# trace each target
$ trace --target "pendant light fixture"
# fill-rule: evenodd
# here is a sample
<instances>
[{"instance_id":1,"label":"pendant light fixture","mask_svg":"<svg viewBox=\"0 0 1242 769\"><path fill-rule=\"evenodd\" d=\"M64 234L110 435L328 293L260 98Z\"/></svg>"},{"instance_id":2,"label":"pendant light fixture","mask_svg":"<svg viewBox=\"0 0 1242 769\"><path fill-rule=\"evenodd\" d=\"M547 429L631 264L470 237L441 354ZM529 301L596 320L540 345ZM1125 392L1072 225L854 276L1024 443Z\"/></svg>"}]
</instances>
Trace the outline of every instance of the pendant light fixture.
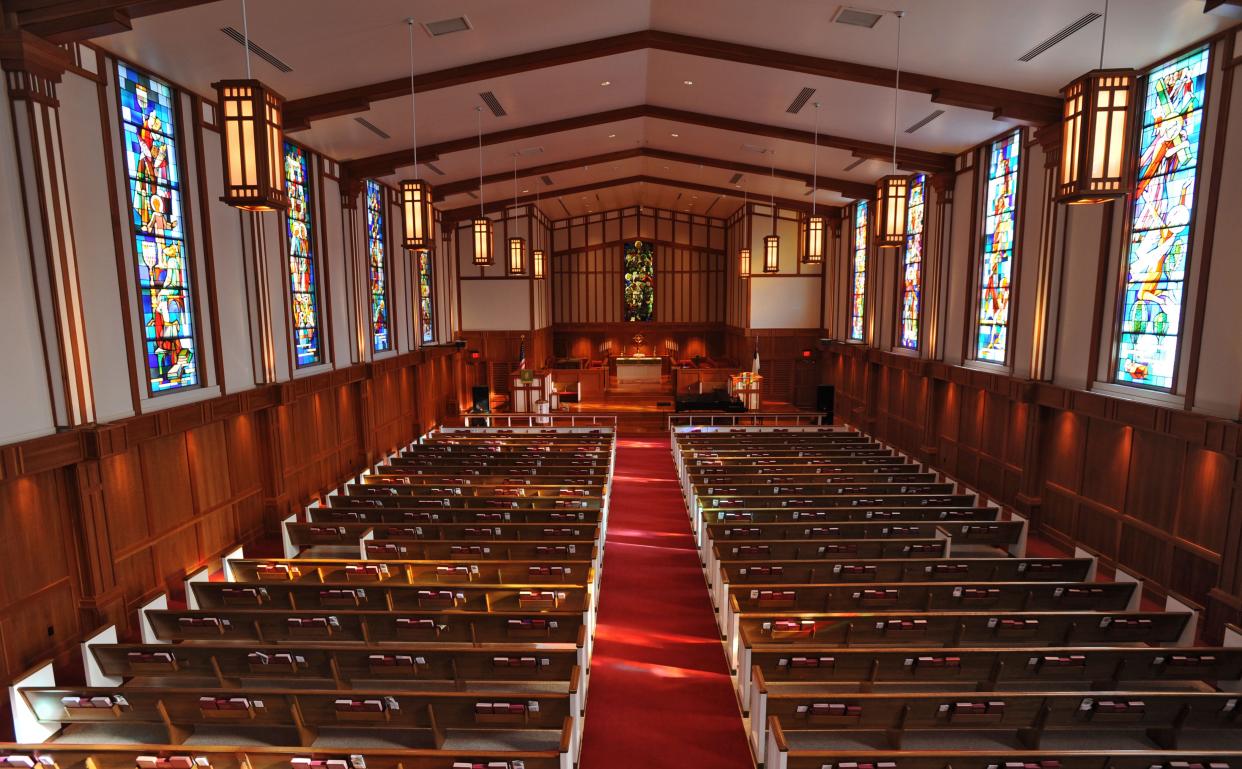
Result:
<instances>
[{"instance_id":1,"label":"pendant light fixture","mask_svg":"<svg viewBox=\"0 0 1242 769\"><path fill-rule=\"evenodd\" d=\"M509 275L522 275L525 271L525 240L520 237L509 237L508 242L508 262L507 267ZM518 204L518 176L517 165L518 153L514 152L513 157L514 161L514 207L515 217Z\"/></svg>"},{"instance_id":2,"label":"pendant light fixture","mask_svg":"<svg viewBox=\"0 0 1242 769\"><path fill-rule=\"evenodd\" d=\"M772 233L764 238L764 273L778 273L780 269L779 260L779 237L777 233L777 210L775 204L774 188L775 186L774 163L775 149L771 151L771 182L772 188L771 193Z\"/></svg>"},{"instance_id":3,"label":"pendant light fixture","mask_svg":"<svg viewBox=\"0 0 1242 769\"><path fill-rule=\"evenodd\" d=\"M479 193L479 216L472 221L473 244L473 264L480 266L489 266L493 265L492 242L492 222L486 215L484 210L483 189L483 169L481 115L481 107L476 107L478 127Z\"/></svg>"},{"instance_id":4,"label":"pendant light fixture","mask_svg":"<svg viewBox=\"0 0 1242 769\"><path fill-rule=\"evenodd\" d=\"M415 251L431 249L433 241L432 189L430 184L420 178L418 155L416 120L414 39L414 17L405 19L408 27L410 68L411 108L414 178L401 181L402 206L404 222L404 249Z\"/></svg>"},{"instance_id":5,"label":"pendant light fixture","mask_svg":"<svg viewBox=\"0 0 1242 769\"><path fill-rule=\"evenodd\" d=\"M228 205L245 210L262 212L287 209L289 204L285 186L283 134L283 97L251 75L250 52L246 3L242 0L243 32L246 66L246 78L219 81L213 84L217 94L224 144L224 193L221 200Z\"/></svg>"},{"instance_id":6,"label":"pendant light fixture","mask_svg":"<svg viewBox=\"0 0 1242 769\"><path fill-rule=\"evenodd\" d=\"M743 244L738 253L739 267L739 277L744 280L750 278L751 266L751 250L749 240ZM743 185L744 193L744 201L742 210L744 222L749 222L750 216L748 201L748 187ZM749 235L749 227L746 227L747 235Z\"/></svg>"},{"instance_id":7,"label":"pendant light fixture","mask_svg":"<svg viewBox=\"0 0 1242 769\"><path fill-rule=\"evenodd\" d=\"M824 218L818 215L816 206L817 188L817 146L820 102L815 102L815 127L813 137L813 172L812 211L806 222L803 233L802 263L807 264L822 264L824 253Z\"/></svg>"},{"instance_id":8,"label":"pendant light fixture","mask_svg":"<svg viewBox=\"0 0 1242 769\"><path fill-rule=\"evenodd\" d=\"M1098 68L1085 74L1062 89L1064 98L1060 165L1057 188L1057 201L1069 204L1091 204L1104 202L1124 196L1129 189L1128 164L1134 86L1137 79L1133 69L1104 69L1104 60L1109 2L1105 0Z\"/></svg>"},{"instance_id":9,"label":"pendant light fixture","mask_svg":"<svg viewBox=\"0 0 1242 769\"><path fill-rule=\"evenodd\" d=\"M897 44L893 112L892 141L892 173L879 179L877 183L877 202L875 215L876 233L876 245L880 248L899 248L904 245L905 239L906 217L905 213L908 187L908 177L899 174L896 157L897 147L898 108L900 80L901 22L905 11L894 11L897 18Z\"/></svg>"},{"instance_id":10,"label":"pendant light fixture","mask_svg":"<svg viewBox=\"0 0 1242 769\"><path fill-rule=\"evenodd\" d=\"M545 277L546 263L545 265L546 257L545 250L541 248L532 249L532 270L534 279L542 281ZM532 217L540 211L539 206L539 181L536 179L535 186L536 191L534 207L532 213Z\"/></svg>"}]
</instances>

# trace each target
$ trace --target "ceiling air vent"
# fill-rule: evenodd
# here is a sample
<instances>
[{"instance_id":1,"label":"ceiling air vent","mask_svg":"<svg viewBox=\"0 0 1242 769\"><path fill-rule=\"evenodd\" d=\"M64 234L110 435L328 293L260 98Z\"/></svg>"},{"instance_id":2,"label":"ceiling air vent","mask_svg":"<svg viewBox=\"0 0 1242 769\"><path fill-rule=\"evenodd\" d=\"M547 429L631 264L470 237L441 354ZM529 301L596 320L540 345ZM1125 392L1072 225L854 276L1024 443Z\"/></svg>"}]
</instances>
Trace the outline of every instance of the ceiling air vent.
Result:
<instances>
[{"instance_id":1,"label":"ceiling air vent","mask_svg":"<svg viewBox=\"0 0 1242 769\"><path fill-rule=\"evenodd\" d=\"M503 107L495 96L493 92L486 91L479 94L480 98L496 117L502 117L507 114Z\"/></svg>"},{"instance_id":2,"label":"ceiling air vent","mask_svg":"<svg viewBox=\"0 0 1242 769\"><path fill-rule=\"evenodd\" d=\"M735 173L729 181L729 185L737 185L743 177L743 173Z\"/></svg>"},{"instance_id":3,"label":"ceiling air vent","mask_svg":"<svg viewBox=\"0 0 1242 769\"><path fill-rule=\"evenodd\" d=\"M1089 12L1080 18L1038 44L1017 59L1022 62L1029 62L1056 45L1101 17L1098 12Z\"/></svg>"},{"instance_id":4,"label":"ceiling air vent","mask_svg":"<svg viewBox=\"0 0 1242 769\"><path fill-rule=\"evenodd\" d=\"M441 176L445 175L445 172L437 166L432 162L425 162L424 164L428 169Z\"/></svg>"},{"instance_id":5,"label":"ceiling air vent","mask_svg":"<svg viewBox=\"0 0 1242 769\"><path fill-rule=\"evenodd\" d=\"M944 114L944 109L936 109L920 120L908 127L905 131L908 135L916 132L937 118Z\"/></svg>"},{"instance_id":6,"label":"ceiling air vent","mask_svg":"<svg viewBox=\"0 0 1242 769\"><path fill-rule=\"evenodd\" d=\"M437 37L459 32L467 31L473 28L466 16L460 16L452 18L431 22L424 22L422 26L430 37Z\"/></svg>"},{"instance_id":7,"label":"ceiling air vent","mask_svg":"<svg viewBox=\"0 0 1242 769\"><path fill-rule=\"evenodd\" d=\"M366 119L361 117L355 117L356 122L376 135L384 139L389 139L392 137L381 129Z\"/></svg>"},{"instance_id":8,"label":"ceiling air vent","mask_svg":"<svg viewBox=\"0 0 1242 769\"><path fill-rule=\"evenodd\" d=\"M552 178L548 175L542 175L541 180L544 184L548 186L552 186L553 182Z\"/></svg>"},{"instance_id":9,"label":"ceiling air vent","mask_svg":"<svg viewBox=\"0 0 1242 769\"><path fill-rule=\"evenodd\" d=\"M247 40L243 34L231 26L226 26L219 30L240 45L246 46L247 42L249 51L265 61L281 72L286 73L292 72L292 68L267 50L255 43L253 39Z\"/></svg>"},{"instance_id":10,"label":"ceiling air vent","mask_svg":"<svg viewBox=\"0 0 1242 769\"><path fill-rule=\"evenodd\" d=\"M528 157L541 154L545 151L542 146L537 146L535 147L529 147L518 150L516 154L519 156Z\"/></svg>"},{"instance_id":11,"label":"ceiling air vent","mask_svg":"<svg viewBox=\"0 0 1242 769\"><path fill-rule=\"evenodd\" d=\"M883 18L883 13L864 9L841 6L833 18L833 22L843 24L868 28L872 28Z\"/></svg>"},{"instance_id":12,"label":"ceiling air vent","mask_svg":"<svg viewBox=\"0 0 1242 769\"><path fill-rule=\"evenodd\" d=\"M867 158L858 158L850 164L844 168L845 171L849 171L854 169L861 165L862 163L866 162Z\"/></svg>"},{"instance_id":13,"label":"ceiling air vent","mask_svg":"<svg viewBox=\"0 0 1242 769\"><path fill-rule=\"evenodd\" d=\"M800 92L793 100L787 108L787 113L792 114L798 114L815 92L816 88L804 87Z\"/></svg>"}]
</instances>

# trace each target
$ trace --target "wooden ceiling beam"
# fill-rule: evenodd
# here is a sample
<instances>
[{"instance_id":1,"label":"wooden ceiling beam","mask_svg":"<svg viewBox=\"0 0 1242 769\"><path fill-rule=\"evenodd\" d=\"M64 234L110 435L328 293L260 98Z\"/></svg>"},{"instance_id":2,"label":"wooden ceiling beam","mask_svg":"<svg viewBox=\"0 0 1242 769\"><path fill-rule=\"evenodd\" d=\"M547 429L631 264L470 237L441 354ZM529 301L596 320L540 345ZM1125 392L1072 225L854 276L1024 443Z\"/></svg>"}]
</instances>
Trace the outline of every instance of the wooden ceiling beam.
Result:
<instances>
[{"instance_id":1,"label":"wooden ceiling beam","mask_svg":"<svg viewBox=\"0 0 1242 769\"><path fill-rule=\"evenodd\" d=\"M524 205L538 201L550 201L567 196L638 183L646 183L715 194L725 197L741 198L737 190L709 185L648 175L632 175L577 186L554 191L549 194L537 196L533 195L519 196L516 201L508 199L494 201L483 204L483 212L488 213L501 212L514 205ZM442 210L441 215L445 226L476 216L481 208L477 205ZM805 201L778 197L773 200L779 207L806 212L810 210L810 204ZM839 220L842 214L840 206L820 205L816 208L828 219ZM760 196L755 202L761 203L773 199Z\"/></svg>"},{"instance_id":2,"label":"wooden ceiling beam","mask_svg":"<svg viewBox=\"0 0 1242 769\"><path fill-rule=\"evenodd\" d=\"M216 1L212 0L3 0L4 11L14 18L21 29L58 44L73 42L129 31L132 27L133 19L179 10Z\"/></svg>"},{"instance_id":3,"label":"wooden ceiling beam","mask_svg":"<svg viewBox=\"0 0 1242 769\"><path fill-rule=\"evenodd\" d=\"M517 176L520 180L587 166L609 163L637 157L643 157L694 165L698 165L750 174L767 178L773 172L769 167L712 158L688 153L669 151L646 147L638 147L629 149L518 169ZM867 183L819 176L818 187L828 190L833 190L852 198L869 198L875 191L874 186ZM479 179L471 178L434 186L435 198L441 200L454 195L477 191L479 187ZM774 175L778 178L800 182L811 188L813 179L811 174L776 167ZM483 177L484 185L506 182L515 178L512 172L499 172Z\"/></svg>"},{"instance_id":4,"label":"wooden ceiling beam","mask_svg":"<svg viewBox=\"0 0 1242 769\"><path fill-rule=\"evenodd\" d=\"M812 132L773 126L694 112L650 105L637 105L629 107L567 118L484 134L481 142L486 146L638 118L651 118L809 144L816 140ZM388 175L412 164L413 149L406 149L355 159L342 164L343 173L354 178L359 178ZM820 133L817 140L819 145L850 151L854 156L886 160L892 157L891 145ZM953 155L897 147L897 160L903 170L947 171L953 169ZM475 149L480 141L475 135L419 147L420 162L432 162L445 154ZM835 180L829 177L821 177L821 185L828 187L835 183L848 184L847 180Z\"/></svg>"},{"instance_id":5,"label":"wooden ceiling beam","mask_svg":"<svg viewBox=\"0 0 1242 769\"><path fill-rule=\"evenodd\" d=\"M414 78L413 90L417 93L645 49L658 50L751 65L888 88L894 86L896 73L892 69L654 30L645 30L423 73ZM994 118L1019 120L1041 124L1060 120L1062 104L1057 97L902 71L900 89L929 95L935 102L993 113ZM367 110L371 102L408 96L412 90L410 78L399 78L287 101L285 115L287 131L306 129L315 120Z\"/></svg>"}]
</instances>

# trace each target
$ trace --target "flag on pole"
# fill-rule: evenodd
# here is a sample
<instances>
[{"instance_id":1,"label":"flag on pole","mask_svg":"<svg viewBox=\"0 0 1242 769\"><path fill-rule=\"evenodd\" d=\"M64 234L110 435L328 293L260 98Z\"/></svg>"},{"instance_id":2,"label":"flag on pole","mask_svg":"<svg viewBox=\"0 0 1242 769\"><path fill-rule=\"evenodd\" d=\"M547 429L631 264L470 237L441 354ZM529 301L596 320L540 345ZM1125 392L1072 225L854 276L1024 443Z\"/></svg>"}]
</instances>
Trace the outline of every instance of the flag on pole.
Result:
<instances>
[{"instance_id":1,"label":"flag on pole","mask_svg":"<svg viewBox=\"0 0 1242 769\"><path fill-rule=\"evenodd\" d=\"M525 345L525 341L523 337L520 344L519 357L518 370L525 370L527 367Z\"/></svg>"},{"instance_id":2,"label":"flag on pole","mask_svg":"<svg viewBox=\"0 0 1242 769\"><path fill-rule=\"evenodd\" d=\"M758 374L760 369L760 356L757 342L756 340L752 362L752 374Z\"/></svg>"}]
</instances>

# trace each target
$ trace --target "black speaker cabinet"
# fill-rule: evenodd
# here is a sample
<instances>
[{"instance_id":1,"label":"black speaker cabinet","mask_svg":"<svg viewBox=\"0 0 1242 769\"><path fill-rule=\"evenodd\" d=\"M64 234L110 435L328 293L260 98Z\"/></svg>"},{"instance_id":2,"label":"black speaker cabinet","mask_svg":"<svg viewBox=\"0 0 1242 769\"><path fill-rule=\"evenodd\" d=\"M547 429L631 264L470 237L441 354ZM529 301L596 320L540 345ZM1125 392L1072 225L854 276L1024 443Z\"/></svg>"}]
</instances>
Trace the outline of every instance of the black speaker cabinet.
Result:
<instances>
[{"instance_id":1,"label":"black speaker cabinet","mask_svg":"<svg viewBox=\"0 0 1242 769\"><path fill-rule=\"evenodd\" d=\"M824 415L823 424L832 424L834 414L835 387L831 385L818 385L816 389L816 410L820 412Z\"/></svg>"},{"instance_id":2,"label":"black speaker cabinet","mask_svg":"<svg viewBox=\"0 0 1242 769\"><path fill-rule=\"evenodd\" d=\"M486 413L490 412L490 388L486 386L474 386L471 388L472 398L472 411L476 413Z\"/></svg>"}]
</instances>

